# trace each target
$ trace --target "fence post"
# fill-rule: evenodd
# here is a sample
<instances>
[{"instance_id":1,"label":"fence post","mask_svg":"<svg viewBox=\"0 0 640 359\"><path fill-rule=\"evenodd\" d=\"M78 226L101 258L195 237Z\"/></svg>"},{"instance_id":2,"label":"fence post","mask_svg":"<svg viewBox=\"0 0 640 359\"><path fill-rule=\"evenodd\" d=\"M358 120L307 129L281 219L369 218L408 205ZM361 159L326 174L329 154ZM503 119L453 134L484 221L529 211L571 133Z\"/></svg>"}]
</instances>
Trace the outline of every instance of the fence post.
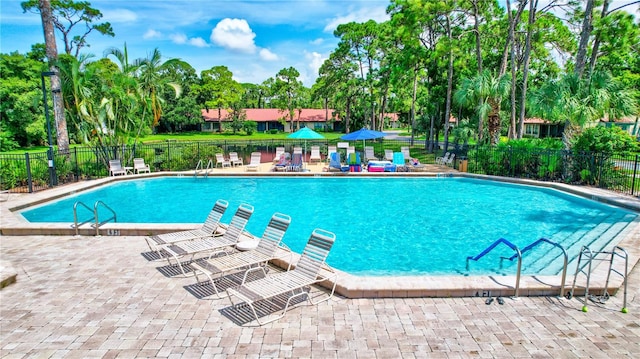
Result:
<instances>
[{"instance_id":1,"label":"fence post","mask_svg":"<svg viewBox=\"0 0 640 359\"><path fill-rule=\"evenodd\" d=\"M635 187L636 177L638 162L638 156L636 153L635 157L633 174L632 181L631 191L631 195L634 196L635 194Z\"/></svg>"},{"instance_id":2,"label":"fence post","mask_svg":"<svg viewBox=\"0 0 640 359\"><path fill-rule=\"evenodd\" d=\"M75 169L75 174L76 178L75 179L77 183L80 179L80 170L78 162L78 152L77 147L74 147L74 151Z\"/></svg>"},{"instance_id":3,"label":"fence post","mask_svg":"<svg viewBox=\"0 0 640 359\"><path fill-rule=\"evenodd\" d=\"M29 153L25 151L25 162L27 177L28 191L29 193L33 193L33 185L31 172L30 165L30 160Z\"/></svg>"}]
</instances>

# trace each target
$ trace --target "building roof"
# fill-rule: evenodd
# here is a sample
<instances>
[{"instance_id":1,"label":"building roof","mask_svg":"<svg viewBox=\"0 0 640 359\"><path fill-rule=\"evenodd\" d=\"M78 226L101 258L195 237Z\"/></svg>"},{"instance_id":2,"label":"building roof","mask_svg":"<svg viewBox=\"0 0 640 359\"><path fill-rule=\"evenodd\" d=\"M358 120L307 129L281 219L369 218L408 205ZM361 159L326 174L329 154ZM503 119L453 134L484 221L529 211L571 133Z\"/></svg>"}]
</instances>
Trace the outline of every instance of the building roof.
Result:
<instances>
[{"instance_id":1,"label":"building roof","mask_svg":"<svg viewBox=\"0 0 640 359\"><path fill-rule=\"evenodd\" d=\"M247 120L259 122L269 122L276 121L283 118L289 119L288 114L278 109L245 109ZM300 122L324 122L327 120L326 115L328 114L330 120L333 116L333 109L302 109L300 113L296 111L293 119L298 122L298 116ZM215 121L216 122L220 120L218 117L218 109L204 109L200 111L205 122ZM228 110L222 109L220 115L223 121L227 121Z\"/></svg>"}]
</instances>

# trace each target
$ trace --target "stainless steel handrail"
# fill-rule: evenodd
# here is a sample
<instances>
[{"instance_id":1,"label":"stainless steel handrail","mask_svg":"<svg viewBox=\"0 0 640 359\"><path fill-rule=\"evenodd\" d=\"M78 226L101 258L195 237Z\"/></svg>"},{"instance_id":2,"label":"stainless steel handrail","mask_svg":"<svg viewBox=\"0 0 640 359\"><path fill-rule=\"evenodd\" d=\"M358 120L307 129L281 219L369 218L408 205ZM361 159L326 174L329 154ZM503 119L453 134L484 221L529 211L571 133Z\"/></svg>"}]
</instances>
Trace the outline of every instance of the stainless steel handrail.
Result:
<instances>
[{"instance_id":1,"label":"stainless steel handrail","mask_svg":"<svg viewBox=\"0 0 640 359\"><path fill-rule=\"evenodd\" d=\"M76 234L77 235L79 235L79 226L91 222L95 220L95 214L96 216L95 210L93 210L85 204L79 201L74 203L73 212L74 210L74 226ZM78 225L77 209L79 205L80 205L88 210L93 214L92 218L79 224Z\"/></svg>"},{"instance_id":2,"label":"stainless steel handrail","mask_svg":"<svg viewBox=\"0 0 640 359\"><path fill-rule=\"evenodd\" d=\"M101 201L97 201L94 205L94 212L95 222L96 232L96 236L99 236L99 227L103 224L107 222L112 219L116 222L117 222L117 216L115 211L103 202ZM110 211L113 215L113 217L109 218L102 222L99 221L98 209L100 205L101 205Z\"/></svg>"}]
</instances>

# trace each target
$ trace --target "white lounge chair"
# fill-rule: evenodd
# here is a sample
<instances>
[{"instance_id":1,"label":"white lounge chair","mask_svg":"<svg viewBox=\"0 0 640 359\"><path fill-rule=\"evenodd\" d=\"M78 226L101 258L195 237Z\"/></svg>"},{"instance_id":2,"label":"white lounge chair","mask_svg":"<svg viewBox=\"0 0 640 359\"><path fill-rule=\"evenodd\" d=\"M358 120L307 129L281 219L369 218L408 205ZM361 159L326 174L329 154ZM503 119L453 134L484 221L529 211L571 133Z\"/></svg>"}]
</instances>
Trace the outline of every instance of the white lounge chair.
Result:
<instances>
[{"instance_id":1,"label":"white lounge chair","mask_svg":"<svg viewBox=\"0 0 640 359\"><path fill-rule=\"evenodd\" d=\"M446 152L442 157L436 157L435 162L437 164L445 164L448 162L451 155L451 153L450 152Z\"/></svg>"},{"instance_id":2,"label":"white lounge chair","mask_svg":"<svg viewBox=\"0 0 640 359\"><path fill-rule=\"evenodd\" d=\"M348 146L346 152L346 158L348 159L350 154L355 154L355 146Z\"/></svg>"},{"instance_id":3,"label":"white lounge chair","mask_svg":"<svg viewBox=\"0 0 640 359\"><path fill-rule=\"evenodd\" d=\"M231 163L228 158L227 160L222 153L216 153L216 167L220 166L221 168L228 167L232 167Z\"/></svg>"},{"instance_id":4,"label":"white lounge chair","mask_svg":"<svg viewBox=\"0 0 640 359\"><path fill-rule=\"evenodd\" d=\"M221 219L229 205L226 200L217 200L202 226L198 229L174 232L155 235L146 237L145 239L150 250L157 252L160 257L162 257L162 246L176 243L184 241L188 241L204 237L216 235L216 233L220 233L223 228L220 222Z\"/></svg>"},{"instance_id":5,"label":"white lounge chair","mask_svg":"<svg viewBox=\"0 0 640 359\"><path fill-rule=\"evenodd\" d=\"M208 280L214 288L216 296L220 298L220 293L216 284L216 280L227 274L243 270L245 271L241 284L245 283L248 275L254 271L261 269L266 276L265 267L270 260L277 258L277 253L279 249L286 249L289 254L293 254L286 247L281 246L283 237L291 222L291 217L287 215L279 213L275 213L272 217L257 245L255 249L247 251L238 252L213 258L198 261L190 265L194 270L197 282L200 283L199 273L203 274Z\"/></svg>"},{"instance_id":6,"label":"white lounge chair","mask_svg":"<svg viewBox=\"0 0 640 359\"><path fill-rule=\"evenodd\" d=\"M184 266L181 260L186 257L190 257L184 264L193 261L196 255L205 253L210 258L217 254L223 252L225 248L230 248L235 246L243 233L249 219L253 213L254 209L251 205L245 204L241 204L224 232L221 236L211 236L162 246L162 250L170 266L175 264L170 260L172 259L186 277Z\"/></svg>"},{"instance_id":7,"label":"white lounge chair","mask_svg":"<svg viewBox=\"0 0 640 359\"><path fill-rule=\"evenodd\" d=\"M143 172L150 173L150 169L149 165L145 164L144 159L142 158L134 158L133 162L134 166L133 165L134 173L138 174Z\"/></svg>"},{"instance_id":8,"label":"white lounge chair","mask_svg":"<svg viewBox=\"0 0 640 359\"><path fill-rule=\"evenodd\" d=\"M261 161L261 152L252 152L250 162L245 168L246 171L257 171L260 169Z\"/></svg>"},{"instance_id":9,"label":"white lounge chair","mask_svg":"<svg viewBox=\"0 0 640 359\"><path fill-rule=\"evenodd\" d=\"M385 155L385 160L393 162L393 150L384 149Z\"/></svg>"},{"instance_id":10,"label":"white lounge chair","mask_svg":"<svg viewBox=\"0 0 640 359\"><path fill-rule=\"evenodd\" d=\"M242 166L243 164L243 159L239 157L237 152L230 152L229 155L229 161L233 167L238 166Z\"/></svg>"},{"instance_id":11,"label":"white lounge chair","mask_svg":"<svg viewBox=\"0 0 640 359\"><path fill-rule=\"evenodd\" d=\"M310 303L314 305L331 298L335 290L337 275L333 270L325 266L326 259L335 240L335 234L321 229L315 229L312 233L295 268L284 272L267 275L263 278L243 284L237 287L228 289L227 293L233 305L239 307L246 305L250 308L258 324L262 325L276 320L283 317L288 309L292 304L292 300L305 296ZM265 321L259 317L254 304L259 301L270 301L276 297L281 300L283 295L287 297L287 302L281 314L277 316L268 316ZM314 302L305 288L326 280L333 280L333 287L329 295L325 298ZM329 275L321 274L321 272L330 274Z\"/></svg>"},{"instance_id":12,"label":"white lounge chair","mask_svg":"<svg viewBox=\"0 0 640 359\"><path fill-rule=\"evenodd\" d=\"M401 151L404 157L405 161L409 161L411 158L410 151L409 147L403 146L401 147Z\"/></svg>"},{"instance_id":13,"label":"white lounge chair","mask_svg":"<svg viewBox=\"0 0 640 359\"><path fill-rule=\"evenodd\" d=\"M276 147L276 151L273 162L275 163L279 161L282 154L283 155L285 152L285 147Z\"/></svg>"},{"instance_id":14,"label":"white lounge chair","mask_svg":"<svg viewBox=\"0 0 640 359\"><path fill-rule=\"evenodd\" d=\"M448 159L444 161L443 160L443 164L447 165L448 166L453 166L453 165L455 158L455 154L453 153L451 153Z\"/></svg>"},{"instance_id":15,"label":"white lounge chair","mask_svg":"<svg viewBox=\"0 0 640 359\"><path fill-rule=\"evenodd\" d=\"M320 147L318 146L312 146L311 149L311 153L309 158L309 162L320 162L322 159L320 153Z\"/></svg>"},{"instance_id":16,"label":"white lounge chair","mask_svg":"<svg viewBox=\"0 0 640 359\"><path fill-rule=\"evenodd\" d=\"M109 163L109 175L112 176L123 175L127 175L126 170L122 165L120 159L115 159L117 160L110 160Z\"/></svg>"},{"instance_id":17,"label":"white lounge chair","mask_svg":"<svg viewBox=\"0 0 640 359\"><path fill-rule=\"evenodd\" d=\"M374 151L374 147L372 146L365 146L364 151L365 149L365 161L367 162L370 160L376 161L379 158L375 157Z\"/></svg>"},{"instance_id":18,"label":"white lounge chair","mask_svg":"<svg viewBox=\"0 0 640 359\"><path fill-rule=\"evenodd\" d=\"M328 146L327 154L326 159L327 162L330 162L330 159L331 153L338 153L337 150L337 146Z\"/></svg>"}]
</instances>

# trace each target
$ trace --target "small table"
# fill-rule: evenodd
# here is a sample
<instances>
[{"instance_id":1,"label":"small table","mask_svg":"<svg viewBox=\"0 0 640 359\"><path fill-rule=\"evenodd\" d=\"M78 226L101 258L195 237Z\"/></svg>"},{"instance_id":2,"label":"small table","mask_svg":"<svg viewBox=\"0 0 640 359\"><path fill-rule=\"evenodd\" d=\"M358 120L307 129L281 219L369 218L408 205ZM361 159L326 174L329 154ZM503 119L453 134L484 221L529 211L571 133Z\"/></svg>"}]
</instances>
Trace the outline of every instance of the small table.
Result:
<instances>
[{"instance_id":1,"label":"small table","mask_svg":"<svg viewBox=\"0 0 640 359\"><path fill-rule=\"evenodd\" d=\"M127 175L128 174L133 174L133 171L134 167L123 167L125 170Z\"/></svg>"}]
</instances>

